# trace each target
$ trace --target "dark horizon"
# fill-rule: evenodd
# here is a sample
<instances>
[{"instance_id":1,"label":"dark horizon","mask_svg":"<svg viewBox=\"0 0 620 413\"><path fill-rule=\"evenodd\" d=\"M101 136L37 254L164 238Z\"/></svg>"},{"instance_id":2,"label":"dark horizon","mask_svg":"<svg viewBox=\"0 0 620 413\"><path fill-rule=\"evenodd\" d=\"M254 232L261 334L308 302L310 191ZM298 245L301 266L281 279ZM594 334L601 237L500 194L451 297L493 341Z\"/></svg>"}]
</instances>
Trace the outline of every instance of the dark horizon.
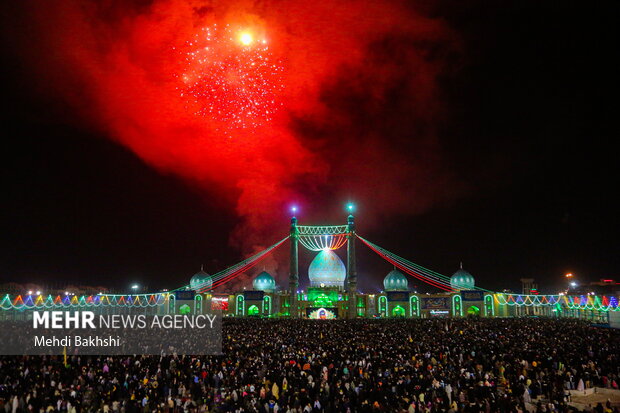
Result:
<instances>
[{"instance_id":1,"label":"dark horizon","mask_svg":"<svg viewBox=\"0 0 620 413\"><path fill-rule=\"evenodd\" d=\"M571 272L582 282L609 278L620 281L620 242L616 215L617 181L613 141L617 136L613 99L618 81L613 58L618 49L618 3L607 1L586 5L575 2L536 3L515 1L500 5L482 1L464 5L414 3L415 13L440 24L442 34L432 38L421 67L404 50L413 53L428 39L414 40L395 30L364 46L368 67L340 65L336 74L317 86L321 104L330 109L330 119L318 121L310 115L294 117L286 126L301 144L329 167L326 178L315 167L275 176L271 163L254 163L252 149L242 151L237 169L252 169L250 176L258 182L278 176L278 195L270 195L268 182L245 206L238 200L249 191L242 185L246 176L235 170L228 187L217 180L218 173L188 177L186 170L161 169L154 160L84 114L83 108L100 109L89 92L73 89L67 98L66 85L42 87L38 65L54 67L62 57L24 47L47 37L32 16L33 3L2 5L3 101L3 201L0 282L66 283L123 289L136 282L154 289L181 287L202 266L211 274L241 260L255 245L269 246L288 234L291 204L300 204L299 223L346 223L345 203L355 202L357 231L369 240L409 260L448 276L457 270L460 262L476 278L476 285L487 289L520 291L520 278L534 278L543 293L555 293L565 285L564 273ZM358 279L360 291L378 289L391 266L358 242ZM434 88L414 94L405 79L419 67L433 70ZM286 286L288 266L286 253L278 252L277 282ZM248 224L254 217L243 208L266 209L258 229ZM311 258L308 252L301 252L300 265L302 284ZM276 264L271 260L264 265L272 272ZM396 79L393 84L382 79L385 74ZM438 108L426 113L424 104ZM289 166L278 158L273 164ZM250 275L262 271L262 263ZM428 94L428 101L415 102Z\"/></svg>"}]
</instances>

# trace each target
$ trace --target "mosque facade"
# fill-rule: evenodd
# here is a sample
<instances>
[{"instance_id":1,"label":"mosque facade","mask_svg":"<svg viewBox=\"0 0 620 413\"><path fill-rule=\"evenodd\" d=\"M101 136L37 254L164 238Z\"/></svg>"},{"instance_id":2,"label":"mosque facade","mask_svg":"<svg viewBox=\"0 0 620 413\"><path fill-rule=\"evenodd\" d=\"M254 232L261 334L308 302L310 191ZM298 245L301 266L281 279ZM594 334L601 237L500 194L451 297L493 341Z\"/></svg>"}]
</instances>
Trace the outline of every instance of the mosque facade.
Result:
<instances>
[{"instance_id":1,"label":"mosque facade","mask_svg":"<svg viewBox=\"0 0 620 413\"><path fill-rule=\"evenodd\" d=\"M395 268L388 272L383 279L383 290L378 293L362 293L350 294L346 289L346 270L343 260L333 251L326 250L318 253L307 269L308 287L295 292L298 309L298 317L312 319L350 318L350 304L355 304L355 318L431 318L471 316L482 317L494 316L501 311L495 304L495 300L492 294L485 294L472 289L475 285L474 277L461 267L450 277L455 293L419 294L410 289L407 276ZM262 270L253 279L251 287L231 294L225 298L228 304L225 313L230 316L251 317L291 317L291 297L288 290L277 286L274 276Z\"/></svg>"},{"instance_id":2,"label":"mosque facade","mask_svg":"<svg viewBox=\"0 0 620 413\"><path fill-rule=\"evenodd\" d=\"M296 218L292 218L290 232L290 262L288 282L280 286L273 275L264 270L256 272L249 283L236 291L221 292L222 276L214 277L202 269L190 278L187 285L175 290L141 294L46 294L5 295L0 300L0 319L32 319L32 310L43 308L67 311L79 308L87 308L112 314L129 307L140 307L147 314L199 314L217 310L228 317L331 319L374 318L420 318L544 316L580 318L602 323L620 325L620 309L617 295L539 295L532 289L522 294L489 291L477 286L473 275L460 265L451 277L442 276L439 285L450 292L422 293L412 290L409 281L410 267L407 275L402 261L386 259L395 266L386 270L381 291L374 293L360 292L357 287L357 278L355 242L356 238L354 219L350 214L346 225L323 227L298 226ZM298 257L300 243L314 254L311 263L300 271ZM358 236L367 246L388 258L391 253ZM345 262L335 251L346 245ZM324 231L331 231L327 237Z\"/></svg>"},{"instance_id":3,"label":"mosque facade","mask_svg":"<svg viewBox=\"0 0 620 413\"><path fill-rule=\"evenodd\" d=\"M241 317L293 317L313 319L358 318L426 318L473 316L486 317L500 315L502 311L492 293L485 293L475 287L475 278L461 266L450 278L451 293L420 294L411 290L407 276L395 267L386 274L383 280L383 289L378 293L362 293L357 290L357 276L355 258L355 243L347 238L346 264L332 248L327 247L316 250L309 267L299 272L297 241L304 230L297 226L297 218L291 218L291 262L288 286L278 286L274 277L264 270L257 273L250 284L242 290L224 295L208 291L212 283L203 269L191 278L189 288L209 301L215 299L226 315ZM355 231L354 218L351 214L343 231L349 238ZM300 272L305 287L300 289Z\"/></svg>"}]
</instances>

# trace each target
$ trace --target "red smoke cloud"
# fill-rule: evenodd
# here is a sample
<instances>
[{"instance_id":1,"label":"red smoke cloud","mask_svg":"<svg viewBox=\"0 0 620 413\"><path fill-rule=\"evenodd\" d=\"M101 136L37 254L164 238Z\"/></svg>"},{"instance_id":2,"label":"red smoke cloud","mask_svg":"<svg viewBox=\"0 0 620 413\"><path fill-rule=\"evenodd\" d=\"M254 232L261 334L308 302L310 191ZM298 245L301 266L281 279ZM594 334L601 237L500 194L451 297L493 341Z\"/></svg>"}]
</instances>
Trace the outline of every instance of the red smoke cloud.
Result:
<instances>
[{"instance_id":1,"label":"red smoke cloud","mask_svg":"<svg viewBox=\"0 0 620 413\"><path fill-rule=\"evenodd\" d=\"M414 213L425 209L443 195L441 189L450 179L437 165L442 164L434 127L442 120L437 78L446 72L446 57L455 50L453 36L441 21L423 16L406 2L362 1L182 1L178 0L85 2L77 0L52 1L23 3L33 30L24 41L26 54L36 68L36 77L57 96L67 99L81 116L162 172L177 174L205 189L206 203L214 196L234 205L243 222L232 239L247 252L280 238L283 212L291 202L299 202L307 216L341 217L342 202L351 197L363 206L365 221L384 213ZM248 28L268 39L271 53L283 66L283 87L278 96L282 106L271 121L256 128L223 134L209 116L195 116L179 93L179 76L184 67L178 50L204 27L214 24Z\"/></svg>"}]
</instances>

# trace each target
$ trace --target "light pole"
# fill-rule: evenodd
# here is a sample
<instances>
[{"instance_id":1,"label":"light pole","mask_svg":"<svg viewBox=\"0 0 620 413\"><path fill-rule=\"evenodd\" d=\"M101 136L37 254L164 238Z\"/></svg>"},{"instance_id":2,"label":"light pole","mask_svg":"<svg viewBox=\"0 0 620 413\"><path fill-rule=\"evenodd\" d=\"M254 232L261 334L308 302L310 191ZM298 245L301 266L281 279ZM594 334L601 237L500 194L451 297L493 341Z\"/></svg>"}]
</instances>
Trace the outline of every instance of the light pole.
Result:
<instances>
[{"instance_id":1,"label":"light pole","mask_svg":"<svg viewBox=\"0 0 620 413\"><path fill-rule=\"evenodd\" d=\"M356 238L355 231L355 223L353 214L355 207L353 203L348 203L347 208L349 215L347 221L347 265L346 269L347 273L346 277L347 281L347 288L349 301L348 306L349 318L357 318L357 279L356 262L355 239Z\"/></svg>"},{"instance_id":2,"label":"light pole","mask_svg":"<svg viewBox=\"0 0 620 413\"><path fill-rule=\"evenodd\" d=\"M297 318L299 313L297 296L298 292L299 284L298 255L298 250L299 234L297 226L297 217L296 219L297 208L295 205L290 208L292 213L290 231L290 250L289 283L289 314L291 318Z\"/></svg>"}]
</instances>

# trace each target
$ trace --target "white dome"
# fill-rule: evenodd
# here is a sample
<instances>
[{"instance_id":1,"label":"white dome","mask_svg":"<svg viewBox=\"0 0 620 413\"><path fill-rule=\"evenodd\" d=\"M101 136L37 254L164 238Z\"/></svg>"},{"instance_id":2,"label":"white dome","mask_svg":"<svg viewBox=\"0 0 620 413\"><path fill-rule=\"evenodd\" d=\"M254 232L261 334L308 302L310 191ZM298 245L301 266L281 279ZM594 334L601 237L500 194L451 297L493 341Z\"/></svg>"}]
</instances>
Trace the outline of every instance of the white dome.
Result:
<instances>
[{"instance_id":1,"label":"white dome","mask_svg":"<svg viewBox=\"0 0 620 413\"><path fill-rule=\"evenodd\" d=\"M321 250L310 264L308 272L310 281L312 287L335 287L344 288L344 284L346 277L346 269L344 264L340 258L331 250Z\"/></svg>"}]
</instances>

